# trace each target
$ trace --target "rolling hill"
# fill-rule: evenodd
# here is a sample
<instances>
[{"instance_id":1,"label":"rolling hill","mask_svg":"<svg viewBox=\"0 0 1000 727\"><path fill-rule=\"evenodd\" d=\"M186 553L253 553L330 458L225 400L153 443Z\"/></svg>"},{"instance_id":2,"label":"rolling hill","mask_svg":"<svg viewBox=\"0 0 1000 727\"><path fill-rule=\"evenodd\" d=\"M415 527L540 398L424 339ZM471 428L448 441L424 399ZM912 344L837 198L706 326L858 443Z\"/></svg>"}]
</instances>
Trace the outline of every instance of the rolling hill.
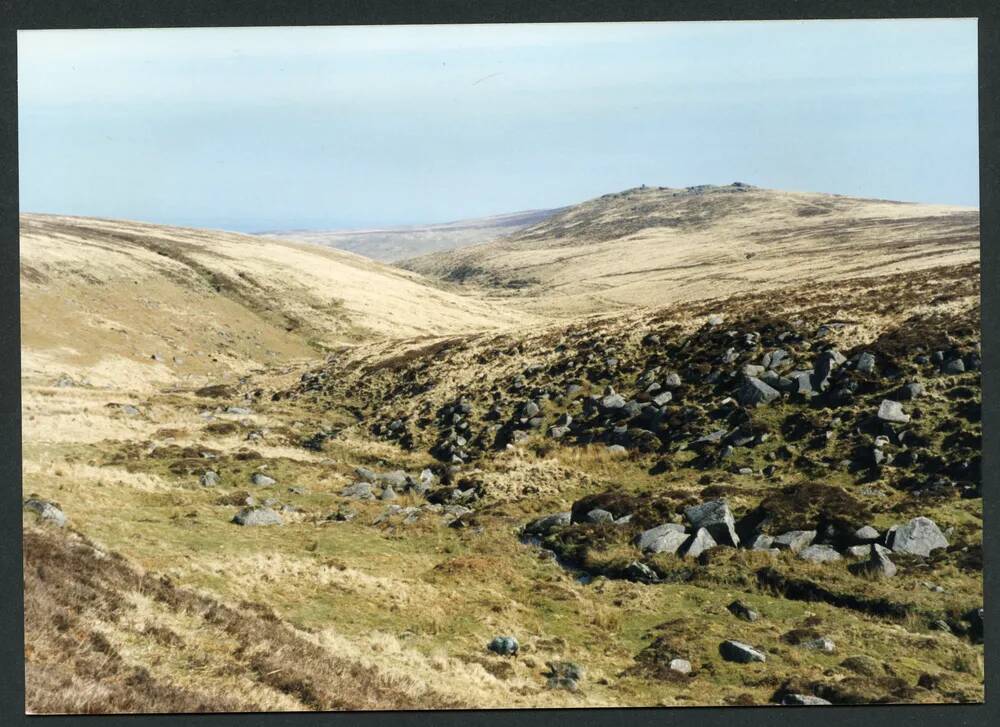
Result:
<instances>
[{"instance_id":1,"label":"rolling hill","mask_svg":"<svg viewBox=\"0 0 1000 727\"><path fill-rule=\"evenodd\" d=\"M136 380L167 380L176 375L243 370L247 367L312 356L337 345L375 338L434 336L501 327L519 319L492 305L434 287L417 275L348 253L300 243L213 231L166 227L132 222L25 214L21 219L21 304L24 371L52 376L76 368L97 382L133 374Z\"/></svg>"},{"instance_id":2,"label":"rolling hill","mask_svg":"<svg viewBox=\"0 0 1000 727\"><path fill-rule=\"evenodd\" d=\"M259 233L268 237L303 241L349 251L381 262L395 262L403 259L485 242L511 235L527 227L535 225L560 212L560 209L534 210L438 224L387 227L372 229L330 230L297 230Z\"/></svg>"},{"instance_id":3,"label":"rolling hill","mask_svg":"<svg viewBox=\"0 0 1000 727\"><path fill-rule=\"evenodd\" d=\"M826 281L970 262L978 259L979 217L976 209L855 198L828 194L775 191L738 183L728 186L701 186L682 189L643 187L607 195L568 208L539 223L500 240L403 261L401 267L491 295L515 299L527 309L568 314L694 300L809 281Z\"/></svg>"}]
</instances>

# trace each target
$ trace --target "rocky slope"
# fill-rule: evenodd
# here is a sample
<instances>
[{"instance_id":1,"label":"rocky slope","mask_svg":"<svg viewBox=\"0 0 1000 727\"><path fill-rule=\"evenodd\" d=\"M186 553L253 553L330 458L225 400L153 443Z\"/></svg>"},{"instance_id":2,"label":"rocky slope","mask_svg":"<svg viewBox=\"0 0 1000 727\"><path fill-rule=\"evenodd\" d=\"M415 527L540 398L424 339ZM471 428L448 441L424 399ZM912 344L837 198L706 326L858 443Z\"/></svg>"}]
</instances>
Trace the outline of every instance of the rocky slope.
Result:
<instances>
[{"instance_id":1,"label":"rocky slope","mask_svg":"<svg viewBox=\"0 0 1000 727\"><path fill-rule=\"evenodd\" d=\"M382 330L320 354L308 347L234 369L205 367L158 381L144 371L104 379L26 375L23 398L29 708L34 711L618 706L969 702L983 700L979 266L936 248L908 270L754 288L732 295L557 320L480 324L495 308L476 298L424 309L423 327L411 331L392 306L371 305ZM34 304L26 331L37 329L43 313L87 330L101 321L81 291L104 295L130 278L100 267L79 269L83 249L134 274L152 268L206 308L180 308L196 338L226 296L194 287L203 264L226 272L248 264L270 269L272 258L213 259L208 239L152 253L147 236L124 240L119 224L102 223L84 246L77 233L48 228L22 269L29 301L74 275L79 311ZM178 312L168 310L129 319L128 330L156 341ZM65 367L78 356L26 335L27 362L41 350ZM249 334L290 310L284 299L244 320ZM297 259L287 275L321 275L313 258ZM419 301L441 292L404 273ZM108 312L134 316L122 296ZM461 304L477 315L456 320ZM75 643L75 662L59 659Z\"/></svg>"}]
</instances>

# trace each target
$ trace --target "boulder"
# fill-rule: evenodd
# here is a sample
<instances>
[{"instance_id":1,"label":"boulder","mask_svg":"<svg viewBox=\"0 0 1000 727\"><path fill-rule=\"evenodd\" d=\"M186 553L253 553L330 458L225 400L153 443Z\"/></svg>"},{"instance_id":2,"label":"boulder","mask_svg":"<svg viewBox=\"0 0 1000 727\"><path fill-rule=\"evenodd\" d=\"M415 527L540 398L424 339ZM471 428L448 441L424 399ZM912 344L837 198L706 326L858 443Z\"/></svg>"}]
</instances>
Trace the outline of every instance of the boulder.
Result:
<instances>
[{"instance_id":1,"label":"boulder","mask_svg":"<svg viewBox=\"0 0 1000 727\"><path fill-rule=\"evenodd\" d=\"M865 373L873 373L876 362L874 355L868 352L863 352L857 359L855 367L858 372Z\"/></svg>"},{"instance_id":2,"label":"boulder","mask_svg":"<svg viewBox=\"0 0 1000 727\"><path fill-rule=\"evenodd\" d=\"M942 373L949 375L964 373L966 369L964 362L961 358L955 358L945 362L942 366Z\"/></svg>"},{"instance_id":3,"label":"boulder","mask_svg":"<svg viewBox=\"0 0 1000 727\"><path fill-rule=\"evenodd\" d=\"M823 652L829 654L835 653L836 649L835 643L831 639L824 637L807 640L799 643L800 647L805 649Z\"/></svg>"},{"instance_id":4,"label":"boulder","mask_svg":"<svg viewBox=\"0 0 1000 727\"><path fill-rule=\"evenodd\" d=\"M377 481L377 476L375 472L368 468L361 466L355 467L355 473L359 480L363 482L374 483Z\"/></svg>"},{"instance_id":5,"label":"boulder","mask_svg":"<svg viewBox=\"0 0 1000 727\"><path fill-rule=\"evenodd\" d=\"M376 482L384 486L399 489L404 489L407 485L409 481L408 475L402 470L396 470L387 472L376 474Z\"/></svg>"},{"instance_id":6,"label":"boulder","mask_svg":"<svg viewBox=\"0 0 1000 727\"><path fill-rule=\"evenodd\" d=\"M379 498L384 501L392 500L398 498L392 486L386 486L383 490Z\"/></svg>"},{"instance_id":7,"label":"boulder","mask_svg":"<svg viewBox=\"0 0 1000 727\"><path fill-rule=\"evenodd\" d=\"M58 527L64 527L67 523L67 518L63 511L50 501L34 498L30 498L24 504L24 508L33 512L37 513L39 520L52 524Z\"/></svg>"},{"instance_id":8,"label":"boulder","mask_svg":"<svg viewBox=\"0 0 1000 727\"><path fill-rule=\"evenodd\" d=\"M598 523L613 523L615 519L613 514L606 510L599 508L595 508L586 513L585 520L588 522L597 524Z\"/></svg>"},{"instance_id":9,"label":"boulder","mask_svg":"<svg viewBox=\"0 0 1000 727\"><path fill-rule=\"evenodd\" d=\"M672 373L667 374L663 382L663 386L667 388L676 388L680 386L682 381L679 375L674 372L670 372Z\"/></svg>"},{"instance_id":10,"label":"boulder","mask_svg":"<svg viewBox=\"0 0 1000 727\"><path fill-rule=\"evenodd\" d=\"M612 393L601 398L600 402L602 407L606 409L620 409L626 406L626 400L620 395L616 393Z\"/></svg>"},{"instance_id":11,"label":"boulder","mask_svg":"<svg viewBox=\"0 0 1000 727\"><path fill-rule=\"evenodd\" d=\"M880 420L892 423L905 423L909 422L910 418L903 410L902 405L898 402L884 398L880 404L877 415Z\"/></svg>"},{"instance_id":12,"label":"boulder","mask_svg":"<svg viewBox=\"0 0 1000 727\"><path fill-rule=\"evenodd\" d=\"M667 523L645 531L636 538L635 545L644 553L651 554L664 552L675 554L688 538L683 525L672 523Z\"/></svg>"},{"instance_id":13,"label":"boulder","mask_svg":"<svg viewBox=\"0 0 1000 727\"><path fill-rule=\"evenodd\" d=\"M917 517L905 524L891 529L887 541L888 547L893 551L927 557L935 549L948 547L949 543L933 520L925 517Z\"/></svg>"},{"instance_id":14,"label":"boulder","mask_svg":"<svg viewBox=\"0 0 1000 727\"><path fill-rule=\"evenodd\" d=\"M832 705L832 703L822 698L811 695L807 695L790 693L784 695L781 699L780 704L788 706L821 706Z\"/></svg>"},{"instance_id":15,"label":"boulder","mask_svg":"<svg viewBox=\"0 0 1000 727\"><path fill-rule=\"evenodd\" d=\"M652 403L659 407L661 407L665 405L671 401L673 396L671 392L667 391L659 394L652 398Z\"/></svg>"},{"instance_id":16,"label":"boulder","mask_svg":"<svg viewBox=\"0 0 1000 727\"><path fill-rule=\"evenodd\" d=\"M853 536L852 535L854 544L866 544L873 543L881 538L881 536L878 530L868 524L854 531Z\"/></svg>"},{"instance_id":17,"label":"boulder","mask_svg":"<svg viewBox=\"0 0 1000 727\"><path fill-rule=\"evenodd\" d=\"M829 545L821 544L814 544L807 547L798 552L798 557L804 560L816 563L820 563L838 561L842 559L841 555L836 549Z\"/></svg>"},{"instance_id":18,"label":"boulder","mask_svg":"<svg viewBox=\"0 0 1000 727\"><path fill-rule=\"evenodd\" d=\"M250 483L256 486L266 487L275 485L278 482L273 478L257 471L250 476Z\"/></svg>"},{"instance_id":19,"label":"boulder","mask_svg":"<svg viewBox=\"0 0 1000 727\"><path fill-rule=\"evenodd\" d=\"M530 522L525 526L524 531L526 534L539 535L543 536L547 534L557 527L564 527L569 525L571 521L571 512L567 511L548 515L540 517Z\"/></svg>"},{"instance_id":20,"label":"boulder","mask_svg":"<svg viewBox=\"0 0 1000 727\"><path fill-rule=\"evenodd\" d=\"M682 674L690 674L692 667L690 661L680 658L674 658L669 661L668 667L671 671Z\"/></svg>"},{"instance_id":21,"label":"boulder","mask_svg":"<svg viewBox=\"0 0 1000 727\"><path fill-rule=\"evenodd\" d=\"M238 512L231 521L242 526L264 526L281 525L283 521L278 513L268 507L245 507Z\"/></svg>"},{"instance_id":22,"label":"boulder","mask_svg":"<svg viewBox=\"0 0 1000 727\"><path fill-rule=\"evenodd\" d=\"M218 473L212 470L205 470L200 477L200 484L205 487L214 487L220 483L221 479Z\"/></svg>"},{"instance_id":23,"label":"boulder","mask_svg":"<svg viewBox=\"0 0 1000 727\"><path fill-rule=\"evenodd\" d=\"M706 528L699 528L694 534L689 537L681 550L681 554L685 557L695 558L699 556L704 552L718 546L717 543Z\"/></svg>"},{"instance_id":24,"label":"boulder","mask_svg":"<svg viewBox=\"0 0 1000 727\"><path fill-rule=\"evenodd\" d=\"M774 388L760 379L753 377L747 377L739 387L737 393L737 399L741 405L747 407L760 405L769 403L780 397L780 393Z\"/></svg>"},{"instance_id":25,"label":"boulder","mask_svg":"<svg viewBox=\"0 0 1000 727\"><path fill-rule=\"evenodd\" d=\"M779 535L773 539L770 547L776 548L782 550L789 550L796 554L811 544L816 537L817 532L813 530L794 530Z\"/></svg>"},{"instance_id":26,"label":"boulder","mask_svg":"<svg viewBox=\"0 0 1000 727\"><path fill-rule=\"evenodd\" d=\"M861 576L868 576L877 578L888 577L893 577L897 571L895 564L889 558L890 551L879 544L872 544L868 546L857 546L861 547L867 547L870 556L868 560L853 564L848 569L851 573Z\"/></svg>"},{"instance_id":27,"label":"boulder","mask_svg":"<svg viewBox=\"0 0 1000 727\"><path fill-rule=\"evenodd\" d=\"M366 500L375 499L372 483L368 482L356 482L341 490L341 496L353 499L361 499Z\"/></svg>"},{"instance_id":28,"label":"boulder","mask_svg":"<svg viewBox=\"0 0 1000 727\"><path fill-rule=\"evenodd\" d=\"M773 546L774 537L764 534L759 534L754 537L749 546L751 550L771 550Z\"/></svg>"},{"instance_id":29,"label":"boulder","mask_svg":"<svg viewBox=\"0 0 1000 727\"><path fill-rule=\"evenodd\" d=\"M911 382L902 387L899 393L900 398L907 400L913 400L923 395L925 390L923 385L918 382Z\"/></svg>"},{"instance_id":30,"label":"boulder","mask_svg":"<svg viewBox=\"0 0 1000 727\"><path fill-rule=\"evenodd\" d=\"M638 561L631 561L625 568L623 572L624 577L628 580L637 582L654 583L659 580L657 574L648 566Z\"/></svg>"},{"instance_id":31,"label":"boulder","mask_svg":"<svg viewBox=\"0 0 1000 727\"><path fill-rule=\"evenodd\" d=\"M739 663L766 662L766 656L764 652L742 642L733 640L726 640L719 644L719 652L724 660Z\"/></svg>"},{"instance_id":32,"label":"boulder","mask_svg":"<svg viewBox=\"0 0 1000 727\"><path fill-rule=\"evenodd\" d=\"M701 528L706 529L716 543L735 547L739 545L740 541L735 529L735 520L725 500L720 499L706 502L699 505L687 507L684 511L684 517L695 531Z\"/></svg>"}]
</instances>

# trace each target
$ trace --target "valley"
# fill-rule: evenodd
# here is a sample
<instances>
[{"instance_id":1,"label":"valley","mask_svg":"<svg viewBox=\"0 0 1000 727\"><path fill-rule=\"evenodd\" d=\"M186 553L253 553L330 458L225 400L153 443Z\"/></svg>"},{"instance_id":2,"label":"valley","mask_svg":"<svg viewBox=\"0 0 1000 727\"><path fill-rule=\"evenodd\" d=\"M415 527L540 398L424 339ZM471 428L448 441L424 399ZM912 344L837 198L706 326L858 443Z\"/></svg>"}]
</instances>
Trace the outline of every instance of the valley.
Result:
<instances>
[{"instance_id":1,"label":"valley","mask_svg":"<svg viewBox=\"0 0 1000 727\"><path fill-rule=\"evenodd\" d=\"M396 266L301 241L88 218L21 216L22 422L28 707L37 713L831 704L977 702L983 699L980 283L978 210L767 190L738 184L727 187L637 188L565 208L490 241L411 257Z\"/></svg>"}]
</instances>

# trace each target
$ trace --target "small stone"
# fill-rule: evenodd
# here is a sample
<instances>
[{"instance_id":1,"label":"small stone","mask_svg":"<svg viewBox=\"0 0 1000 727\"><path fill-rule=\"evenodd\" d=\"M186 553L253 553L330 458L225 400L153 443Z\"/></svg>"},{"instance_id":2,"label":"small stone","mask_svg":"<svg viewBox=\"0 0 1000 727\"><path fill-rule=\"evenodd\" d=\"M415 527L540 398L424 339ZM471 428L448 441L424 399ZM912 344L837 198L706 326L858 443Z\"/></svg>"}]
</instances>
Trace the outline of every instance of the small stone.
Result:
<instances>
[{"instance_id":1,"label":"small stone","mask_svg":"<svg viewBox=\"0 0 1000 727\"><path fill-rule=\"evenodd\" d=\"M751 622L757 621L760 616L758 612L739 600L735 600L726 607L735 617Z\"/></svg>"},{"instance_id":2,"label":"small stone","mask_svg":"<svg viewBox=\"0 0 1000 727\"><path fill-rule=\"evenodd\" d=\"M910 416L904 413L901 403L894 401L885 398L880 404L877 415L881 420L893 423L906 423L910 421Z\"/></svg>"},{"instance_id":3,"label":"small stone","mask_svg":"<svg viewBox=\"0 0 1000 727\"><path fill-rule=\"evenodd\" d=\"M250 480L251 484L257 486L266 487L275 485L276 481L275 479L262 473L257 472L252 474Z\"/></svg>"},{"instance_id":4,"label":"small stone","mask_svg":"<svg viewBox=\"0 0 1000 727\"><path fill-rule=\"evenodd\" d=\"M524 530L525 534L546 535L552 530L557 527L564 527L569 525L571 521L571 512L567 511L543 516L532 521L525 526Z\"/></svg>"},{"instance_id":5,"label":"small stone","mask_svg":"<svg viewBox=\"0 0 1000 727\"><path fill-rule=\"evenodd\" d=\"M692 666L689 660L678 658L674 658L669 663L668 668L672 671L682 674L689 674L692 670Z\"/></svg>"},{"instance_id":6,"label":"small stone","mask_svg":"<svg viewBox=\"0 0 1000 727\"><path fill-rule=\"evenodd\" d=\"M268 507L247 507L240 510L234 517L232 522L242 526L264 526L281 525L283 521L278 513Z\"/></svg>"},{"instance_id":7,"label":"small stone","mask_svg":"<svg viewBox=\"0 0 1000 727\"><path fill-rule=\"evenodd\" d=\"M487 648L488 650L503 656L513 656L517 654L519 650L519 644L517 640L514 636L497 636L488 643Z\"/></svg>"},{"instance_id":8,"label":"small stone","mask_svg":"<svg viewBox=\"0 0 1000 727\"><path fill-rule=\"evenodd\" d=\"M966 369L964 362L961 358L955 358L945 362L942 367L942 372L948 375L952 375L964 373Z\"/></svg>"},{"instance_id":9,"label":"small stone","mask_svg":"<svg viewBox=\"0 0 1000 727\"><path fill-rule=\"evenodd\" d=\"M856 365L856 371L863 373L871 373L874 371L876 360L873 354L864 351L858 358Z\"/></svg>"},{"instance_id":10,"label":"small stone","mask_svg":"<svg viewBox=\"0 0 1000 727\"><path fill-rule=\"evenodd\" d=\"M821 706L833 704L827 700L812 695L794 694L787 694L782 697L781 704L788 706Z\"/></svg>"},{"instance_id":11,"label":"small stone","mask_svg":"<svg viewBox=\"0 0 1000 727\"><path fill-rule=\"evenodd\" d=\"M809 650L820 651L824 653L833 654L836 650L835 644L831 639L824 637L805 641L799 644L800 647Z\"/></svg>"}]
</instances>

